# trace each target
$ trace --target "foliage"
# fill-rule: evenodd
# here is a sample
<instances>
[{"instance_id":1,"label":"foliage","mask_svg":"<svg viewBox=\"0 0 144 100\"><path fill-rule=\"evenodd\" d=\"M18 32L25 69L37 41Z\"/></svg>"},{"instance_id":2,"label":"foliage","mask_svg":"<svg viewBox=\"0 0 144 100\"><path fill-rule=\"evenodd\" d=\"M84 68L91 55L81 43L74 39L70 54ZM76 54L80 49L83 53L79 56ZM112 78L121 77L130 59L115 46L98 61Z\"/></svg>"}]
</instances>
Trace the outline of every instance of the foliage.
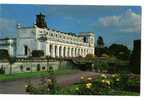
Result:
<instances>
[{"instance_id":1,"label":"foliage","mask_svg":"<svg viewBox=\"0 0 144 100\"><path fill-rule=\"evenodd\" d=\"M46 78L42 77L40 81L40 85L39 83L38 86L35 86L29 81L25 87L26 92L30 93L31 94L57 94L58 88L56 84L56 83L55 79L51 78L53 79L49 78Z\"/></svg>"},{"instance_id":2,"label":"foliage","mask_svg":"<svg viewBox=\"0 0 144 100\"><path fill-rule=\"evenodd\" d=\"M131 81L131 77L130 79L129 75L125 74L114 74L110 75L102 74L100 76L95 79L91 77L87 77L81 76L81 80L80 83L75 84L72 88L70 87L71 88L64 90L68 92L62 92L65 93L69 94L84 95L114 95L112 94L117 95L130 95L134 94L138 95L139 91L135 90L132 90L128 87L135 88L128 82ZM138 85L140 84L135 83ZM133 81L135 81L134 78ZM140 90L140 88L137 89Z\"/></svg>"},{"instance_id":3,"label":"foliage","mask_svg":"<svg viewBox=\"0 0 144 100\"><path fill-rule=\"evenodd\" d=\"M99 57L100 57L104 54L107 54L110 58L112 55L107 47L103 47L105 48L95 48L95 55Z\"/></svg>"},{"instance_id":4,"label":"foliage","mask_svg":"<svg viewBox=\"0 0 144 100\"><path fill-rule=\"evenodd\" d=\"M134 48L131 55L130 56L130 67L131 65L130 69L133 73L138 74L140 74L140 59L141 61L140 56L141 55L140 51L141 53L140 40L135 40L134 43L134 45L135 43Z\"/></svg>"},{"instance_id":5,"label":"foliage","mask_svg":"<svg viewBox=\"0 0 144 100\"><path fill-rule=\"evenodd\" d=\"M102 76L100 80L95 80L91 77L87 77L81 76L81 81L79 85L78 84L76 88L75 86L75 90L71 91L74 93L72 94L83 95L96 95L108 93L108 91L109 91L111 87L111 83L110 83L109 79L108 79L104 76L105 77Z\"/></svg>"},{"instance_id":6,"label":"foliage","mask_svg":"<svg viewBox=\"0 0 144 100\"><path fill-rule=\"evenodd\" d=\"M104 44L104 43L103 39L100 35L97 40L97 47L99 48L103 48Z\"/></svg>"},{"instance_id":7,"label":"foliage","mask_svg":"<svg viewBox=\"0 0 144 100\"><path fill-rule=\"evenodd\" d=\"M128 60L129 59L130 51L126 46L119 44L112 44L109 48L110 53L119 59L124 60Z\"/></svg>"},{"instance_id":8,"label":"foliage","mask_svg":"<svg viewBox=\"0 0 144 100\"><path fill-rule=\"evenodd\" d=\"M0 49L0 59L9 59L10 56L9 55L8 50L2 49Z\"/></svg>"},{"instance_id":9,"label":"foliage","mask_svg":"<svg viewBox=\"0 0 144 100\"><path fill-rule=\"evenodd\" d=\"M85 58L87 60L94 60L96 58L95 55L91 54L87 54Z\"/></svg>"},{"instance_id":10,"label":"foliage","mask_svg":"<svg viewBox=\"0 0 144 100\"><path fill-rule=\"evenodd\" d=\"M49 77L44 77L42 76L40 80L40 84L39 84L36 86L34 86L29 80L26 86L25 87L26 92L30 93L31 94L57 94L57 93L59 90L59 88L56 82L56 80L54 76L54 72L52 70L52 68L50 72L49 70L50 74Z\"/></svg>"},{"instance_id":11,"label":"foliage","mask_svg":"<svg viewBox=\"0 0 144 100\"><path fill-rule=\"evenodd\" d=\"M40 50L33 50L32 53L32 57L40 57L44 56L44 51Z\"/></svg>"},{"instance_id":12,"label":"foliage","mask_svg":"<svg viewBox=\"0 0 144 100\"><path fill-rule=\"evenodd\" d=\"M5 73L5 69L6 68L2 67L0 69L0 74L4 74Z\"/></svg>"},{"instance_id":13,"label":"foliage","mask_svg":"<svg viewBox=\"0 0 144 100\"><path fill-rule=\"evenodd\" d=\"M99 61L101 60L97 61L96 60L94 67L95 70L99 72L103 72L108 69L109 66L107 62L103 61Z\"/></svg>"}]
</instances>

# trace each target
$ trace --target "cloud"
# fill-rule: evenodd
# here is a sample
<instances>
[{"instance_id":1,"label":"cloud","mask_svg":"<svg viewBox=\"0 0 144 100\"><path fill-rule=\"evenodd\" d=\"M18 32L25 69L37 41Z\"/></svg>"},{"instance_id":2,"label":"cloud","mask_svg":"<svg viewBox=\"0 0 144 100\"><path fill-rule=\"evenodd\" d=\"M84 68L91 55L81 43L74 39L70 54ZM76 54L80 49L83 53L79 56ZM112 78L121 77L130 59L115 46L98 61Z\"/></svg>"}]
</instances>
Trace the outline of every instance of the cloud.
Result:
<instances>
[{"instance_id":1,"label":"cloud","mask_svg":"<svg viewBox=\"0 0 144 100\"><path fill-rule=\"evenodd\" d=\"M141 30L141 17L140 15L133 12L132 11L131 9L128 9L126 12L118 16L109 16L103 17L98 19L98 26L105 28L110 28L117 29L121 32L140 32Z\"/></svg>"},{"instance_id":2,"label":"cloud","mask_svg":"<svg viewBox=\"0 0 144 100\"><path fill-rule=\"evenodd\" d=\"M16 21L14 20L12 20L4 18L0 18L0 34L1 38L3 35L4 37L9 36L13 36L15 34L16 26Z\"/></svg>"}]
</instances>

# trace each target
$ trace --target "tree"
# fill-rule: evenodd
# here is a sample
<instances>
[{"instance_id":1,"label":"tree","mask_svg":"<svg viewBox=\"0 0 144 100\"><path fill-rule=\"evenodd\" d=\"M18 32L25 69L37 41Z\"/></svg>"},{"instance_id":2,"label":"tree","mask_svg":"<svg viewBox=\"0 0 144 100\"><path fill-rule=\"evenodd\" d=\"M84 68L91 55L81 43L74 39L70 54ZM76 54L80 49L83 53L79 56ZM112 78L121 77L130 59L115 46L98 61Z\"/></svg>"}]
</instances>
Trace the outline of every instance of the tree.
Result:
<instances>
[{"instance_id":1,"label":"tree","mask_svg":"<svg viewBox=\"0 0 144 100\"><path fill-rule=\"evenodd\" d=\"M140 62L141 58L140 60L141 51L141 47L140 43L141 45L140 40L134 40L134 47L132 52L130 56L130 62L131 68L130 68L133 73L140 74Z\"/></svg>"},{"instance_id":2,"label":"tree","mask_svg":"<svg viewBox=\"0 0 144 100\"><path fill-rule=\"evenodd\" d=\"M94 54L87 54L85 58L87 60L94 60L96 58Z\"/></svg>"},{"instance_id":3,"label":"tree","mask_svg":"<svg viewBox=\"0 0 144 100\"><path fill-rule=\"evenodd\" d=\"M8 50L2 49L0 49L0 59L8 59L9 57L9 55Z\"/></svg>"},{"instance_id":4,"label":"tree","mask_svg":"<svg viewBox=\"0 0 144 100\"><path fill-rule=\"evenodd\" d=\"M95 55L99 57L100 57L104 54L108 54L106 55L111 56L111 53L110 53L108 48L106 47L102 48L95 48Z\"/></svg>"},{"instance_id":5,"label":"tree","mask_svg":"<svg viewBox=\"0 0 144 100\"><path fill-rule=\"evenodd\" d=\"M99 48L103 48L104 46L103 38L100 36L99 35L97 42L97 47Z\"/></svg>"},{"instance_id":6,"label":"tree","mask_svg":"<svg viewBox=\"0 0 144 100\"><path fill-rule=\"evenodd\" d=\"M0 59L4 59L8 60L8 61L10 65L10 74L12 74L12 65L14 61L15 63L15 58L10 56L8 52L8 50L2 49L0 51Z\"/></svg>"},{"instance_id":7,"label":"tree","mask_svg":"<svg viewBox=\"0 0 144 100\"><path fill-rule=\"evenodd\" d=\"M112 44L109 48L110 53L119 59L124 60L128 60L130 55L130 51L127 46L125 46L121 44Z\"/></svg>"}]
</instances>

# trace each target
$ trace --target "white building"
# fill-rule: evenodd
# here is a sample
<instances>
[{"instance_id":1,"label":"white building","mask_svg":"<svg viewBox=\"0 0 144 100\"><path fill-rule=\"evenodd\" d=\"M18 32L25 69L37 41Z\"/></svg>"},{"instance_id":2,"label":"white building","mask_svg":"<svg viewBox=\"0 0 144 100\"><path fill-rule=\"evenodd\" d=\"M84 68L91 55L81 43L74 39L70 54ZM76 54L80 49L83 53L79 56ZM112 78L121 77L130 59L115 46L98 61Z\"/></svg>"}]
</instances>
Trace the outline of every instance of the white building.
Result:
<instances>
[{"instance_id":1,"label":"white building","mask_svg":"<svg viewBox=\"0 0 144 100\"><path fill-rule=\"evenodd\" d=\"M17 57L27 57L31 56L32 51L35 50L43 50L45 55L45 56L54 57L52 58L58 57L56 58L62 57L60 58L67 57L75 57L80 56L84 57L88 54L94 54L94 33L90 32L82 32L78 35L73 33L67 33L58 31L51 29L48 28L46 23L45 20L45 16L40 13L40 14L36 16L36 24L31 27L24 27L19 24L17 26L16 41L14 40L9 40L10 43L16 42L16 44L15 48L12 48L10 44L8 47L9 47L9 51L11 55L15 55ZM16 51L14 53L14 51L15 49ZM13 53L10 52L13 52Z\"/></svg>"},{"instance_id":2,"label":"white building","mask_svg":"<svg viewBox=\"0 0 144 100\"><path fill-rule=\"evenodd\" d=\"M32 51L35 50L40 50L44 51L44 56L46 56L54 58L71 58L80 56L84 57L88 54L94 54L94 33L90 32L82 32L78 35L73 33L67 33L53 30L48 28L46 23L45 20L45 16L41 14L38 14L36 20L36 24L31 27L24 27L19 24L17 25L16 38L10 38L0 39L0 49L7 49L11 57L16 57L16 61L13 63L11 67L10 68L10 63L6 60L0 60L0 68L4 68L5 74L13 73L26 72L40 71L44 71L48 70L49 67L53 67L55 70L59 68L57 67L64 66L74 66L70 63L72 62L64 61L62 62L58 60L54 59L49 60L49 62L44 58L33 58L29 59L28 57L32 56Z\"/></svg>"},{"instance_id":3,"label":"white building","mask_svg":"<svg viewBox=\"0 0 144 100\"><path fill-rule=\"evenodd\" d=\"M0 49L7 50L10 56L14 57L16 54L16 49L15 51L16 47L15 49L16 45L16 39L14 38L3 38L5 39L0 39Z\"/></svg>"}]
</instances>

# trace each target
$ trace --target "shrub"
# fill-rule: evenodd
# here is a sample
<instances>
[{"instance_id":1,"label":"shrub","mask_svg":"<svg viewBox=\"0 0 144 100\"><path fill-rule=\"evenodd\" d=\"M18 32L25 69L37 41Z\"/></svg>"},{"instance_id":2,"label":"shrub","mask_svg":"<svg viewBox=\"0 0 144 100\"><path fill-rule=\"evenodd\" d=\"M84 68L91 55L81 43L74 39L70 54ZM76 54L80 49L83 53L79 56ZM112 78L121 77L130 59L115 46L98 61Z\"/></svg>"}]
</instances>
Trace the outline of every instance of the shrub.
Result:
<instances>
[{"instance_id":1,"label":"shrub","mask_svg":"<svg viewBox=\"0 0 144 100\"><path fill-rule=\"evenodd\" d=\"M110 83L109 79L105 78L107 77L102 77L98 80L95 80L90 77L83 77L82 75L81 80L81 81L79 85L78 84L76 88L75 86L75 90L73 92L74 94L81 95L94 95L105 94L109 92L111 87L111 83Z\"/></svg>"},{"instance_id":2,"label":"shrub","mask_svg":"<svg viewBox=\"0 0 144 100\"><path fill-rule=\"evenodd\" d=\"M40 84L36 85L32 84L29 80L25 87L26 92L27 92L31 94L56 94L60 91L55 79L55 78L51 73L50 77L47 78L43 77L40 79Z\"/></svg>"},{"instance_id":3,"label":"shrub","mask_svg":"<svg viewBox=\"0 0 144 100\"><path fill-rule=\"evenodd\" d=\"M103 61L96 61L94 67L96 71L104 72L107 71L107 70L109 66L107 62Z\"/></svg>"},{"instance_id":4,"label":"shrub","mask_svg":"<svg viewBox=\"0 0 144 100\"><path fill-rule=\"evenodd\" d=\"M4 74L5 73L5 69L6 68L2 67L0 69L0 74Z\"/></svg>"},{"instance_id":5,"label":"shrub","mask_svg":"<svg viewBox=\"0 0 144 100\"><path fill-rule=\"evenodd\" d=\"M94 54L87 54L85 58L85 59L90 60L94 60L96 58Z\"/></svg>"}]
</instances>

